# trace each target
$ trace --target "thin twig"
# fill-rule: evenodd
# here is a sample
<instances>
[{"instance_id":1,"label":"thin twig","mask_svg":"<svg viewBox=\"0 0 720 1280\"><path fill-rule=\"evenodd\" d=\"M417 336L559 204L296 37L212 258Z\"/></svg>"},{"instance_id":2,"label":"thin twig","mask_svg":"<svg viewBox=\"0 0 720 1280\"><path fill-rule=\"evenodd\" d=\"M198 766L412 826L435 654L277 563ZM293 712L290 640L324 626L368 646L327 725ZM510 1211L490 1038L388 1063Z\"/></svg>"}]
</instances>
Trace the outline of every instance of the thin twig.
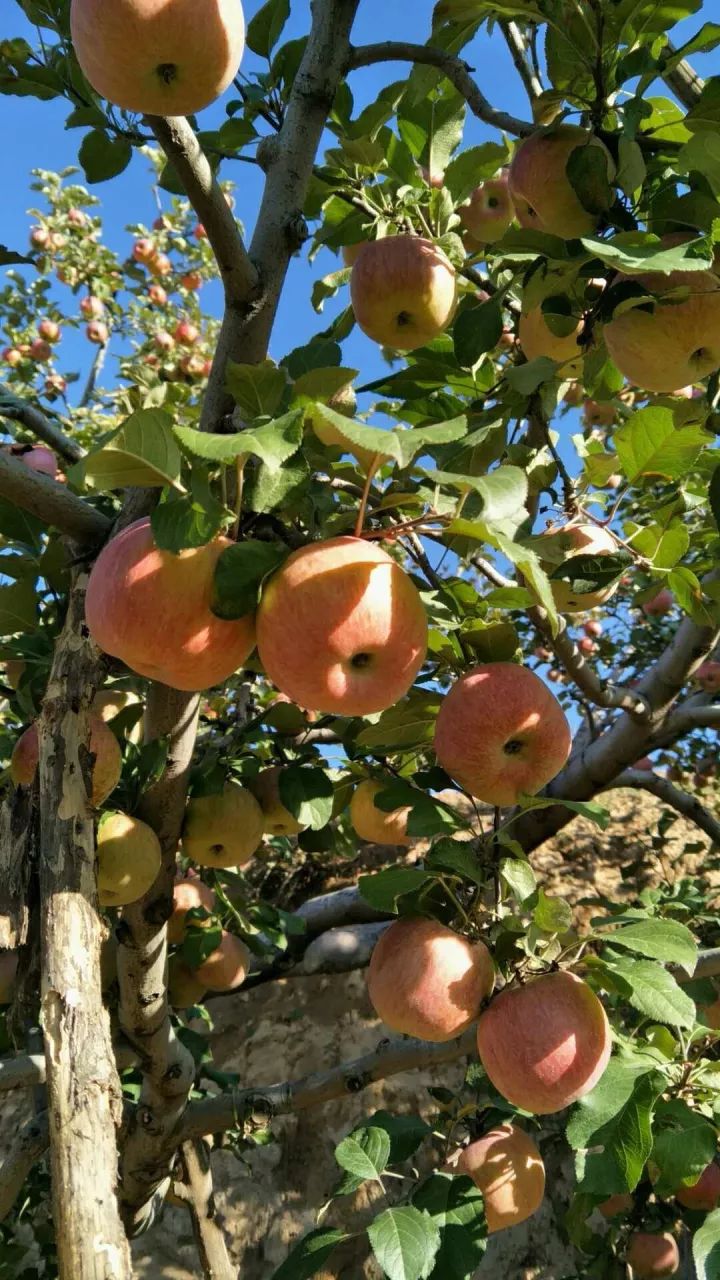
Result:
<instances>
[{"instance_id":1,"label":"thin twig","mask_svg":"<svg viewBox=\"0 0 720 1280\"><path fill-rule=\"evenodd\" d=\"M666 778L651 770L627 769L621 773L604 790L612 790L624 787L647 791L675 810L707 834L715 845L720 845L720 821L709 813L697 798L680 789Z\"/></svg>"}]
</instances>

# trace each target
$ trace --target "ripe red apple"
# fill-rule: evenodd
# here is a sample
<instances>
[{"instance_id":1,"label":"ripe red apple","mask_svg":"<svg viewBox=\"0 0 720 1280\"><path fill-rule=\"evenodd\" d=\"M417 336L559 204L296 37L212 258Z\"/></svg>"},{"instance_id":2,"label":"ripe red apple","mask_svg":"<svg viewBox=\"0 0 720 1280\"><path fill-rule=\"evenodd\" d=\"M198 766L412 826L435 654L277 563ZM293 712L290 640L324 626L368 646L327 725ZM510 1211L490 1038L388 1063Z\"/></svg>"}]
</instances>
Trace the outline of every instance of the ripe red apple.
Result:
<instances>
[{"instance_id":1,"label":"ripe red apple","mask_svg":"<svg viewBox=\"0 0 720 1280\"><path fill-rule=\"evenodd\" d=\"M162 854L159 840L154 830L144 822L118 811L104 818L99 827L97 838L97 875L98 899L101 906L118 907L138 901L150 890L161 869Z\"/></svg>"},{"instance_id":2,"label":"ripe red apple","mask_svg":"<svg viewBox=\"0 0 720 1280\"><path fill-rule=\"evenodd\" d=\"M114 789L120 778L122 766L122 757L119 745L113 733L99 717L92 715L90 719L90 751L95 758L92 767L92 789L91 802L96 807L100 806ZM10 762L10 775L15 785L32 786L39 762L39 744L36 724L31 724L16 742Z\"/></svg>"},{"instance_id":3,"label":"ripe red apple","mask_svg":"<svg viewBox=\"0 0 720 1280\"><path fill-rule=\"evenodd\" d=\"M509 191L508 172L504 171L497 177L481 183L472 194L469 200L459 211L462 225L478 246L495 243L505 234L514 218L514 210Z\"/></svg>"},{"instance_id":4,"label":"ripe red apple","mask_svg":"<svg viewBox=\"0 0 720 1280\"><path fill-rule=\"evenodd\" d=\"M82 210L74 207L68 209L67 218L70 225L80 228L85 226L87 221L87 216Z\"/></svg>"},{"instance_id":5,"label":"ripe red apple","mask_svg":"<svg viewBox=\"0 0 720 1280\"><path fill-rule=\"evenodd\" d=\"M409 846L413 840L407 835L407 826L410 809L408 805L386 813L375 805L375 796L386 788L391 780L384 782L367 779L359 784L354 791L350 804L350 822L360 839L376 844Z\"/></svg>"},{"instance_id":6,"label":"ripe red apple","mask_svg":"<svg viewBox=\"0 0 720 1280\"><path fill-rule=\"evenodd\" d=\"M127 527L104 547L90 574L86 598L86 619L94 641L107 653L119 658L135 672L181 690L201 690L226 679L244 663L254 647L254 621L250 615L234 621L224 621L211 612L215 566L222 552L233 543L221 536L202 547L183 550L178 555L156 549L149 519L142 519Z\"/></svg>"},{"instance_id":7,"label":"ripe red apple","mask_svg":"<svg viewBox=\"0 0 720 1280\"><path fill-rule=\"evenodd\" d=\"M666 615L671 612L675 604L675 600L672 592L668 588L663 588L653 597L642 605L642 611L648 617L661 617Z\"/></svg>"},{"instance_id":8,"label":"ripe red apple","mask_svg":"<svg viewBox=\"0 0 720 1280\"><path fill-rule=\"evenodd\" d=\"M492 993L495 977L492 957L484 943L471 941L433 919L403 918L394 922L380 938L373 951L367 976L369 998L379 1018L393 1031L438 1043L449 1041L460 1034L476 1020L483 1002Z\"/></svg>"},{"instance_id":9,"label":"ripe red apple","mask_svg":"<svg viewBox=\"0 0 720 1280\"><path fill-rule=\"evenodd\" d=\"M578 641L578 647L581 652L586 655L591 655L597 651L597 646L591 637L583 636Z\"/></svg>"},{"instance_id":10,"label":"ripe red apple","mask_svg":"<svg viewBox=\"0 0 720 1280\"><path fill-rule=\"evenodd\" d=\"M705 692L714 694L720 691L720 661L710 660L703 663L698 669L695 674L695 678Z\"/></svg>"},{"instance_id":11,"label":"ripe red apple","mask_svg":"<svg viewBox=\"0 0 720 1280\"><path fill-rule=\"evenodd\" d=\"M608 1220L620 1215L628 1213L633 1208L634 1202L633 1196L628 1193L616 1193L597 1206L599 1212Z\"/></svg>"},{"instance_id":12,"label":"ripe red apple","mask_svg":"<svg viewBox=\"0 0 720 1280\"><path fill-rule=\"evenodd\" d=\"M36 363L47 363L52 357L53 353L52 346L45 339L37 338L30 345L30 356Z\"/></svg>"},{"instance_id":13,"label":"ripe red apple","mask_svg":"<svg viewBox=\"0 0 720 1280\"><path fill-rule=\"evenodd\" d=\"M197 979L207 989L215 991L232 990L242 985L250 968L251 958L249 950L242 941L227 931L223 931L220 944L195 971Z\"/></svg>"},{"instance_id":14,"label":"ripe red apple","mask_svg":"<svg viewBox=\"0 0 720 1280\"><path fill-rule=\"evenodd\" d=\"M204 884L196 875L176 881L173 892L173 911L167 923L167 935L169 944L180 944L186 932L186 916L190 910L202 908L211 913L215 910L216 898L214 891Z\"/></svg>"},{"instance_id":15,"label":"ripe red apple","mask_svg":"<svg viewBox=\"0 0 720 1280\"><path fill-rule=\"evenodd\" d=\"M309 545L294 552L266 585L258 612L258 651L269 680L294 701L309 710L353 716L381 711L399 700L411 686L426 656L427 620L417 589L402 569L378 544L347 536Z\"/></svg>"},{"instance_id":16,"label":"ripe red apple","mask_svg":"<svg viewBox=\"0 0 720 1280\"><path fill-rule=\"evenodd\" d=\"M535 979L522 986L509 987L500 992L481 1016L478 1026L478 1045L481 1061L491 1081L500 1094L514 1105L535 1114L550 1114L560 1111L592 1090L603 1075L611 1054L611 1033L604 1007L589 986L568 971L558 971Z\"/></svg>"},{"instance_id":17,"label":"ripe red apple","mask_svg":"<svg viewBox=\"0 0 720 1280\"><path fill-rule=\"evenodd\" d=\"M574 522L557 529L551 529L539 539L537 549L546 570L550 575L560 564L579 556L599 556L615 554L618 548L612 533L604 527L578 522ZM566 579L553 579L551 584L557 609L563 613L585 612L606 603L618 591L619 581L615 580L595 591L578 592L573 589L573 581Z\"/></svg>"},{"instance_id":18,"label":"ripe red apple","mask_svg":"<svg viewBox=\"0 0 720 1280\"><path fill-rule=\"evenodd\" d=\"M263 770L253 778L248 780L248 786L261 809L261 832L271 835L287 837L297 835L303 830L303 826L285 806L280 799L280 779L283 771L281 766L272 766Z\"/></svg>"},{"instance_id":19,"label":"ripe red apple","mask_svg":"<svg viewBox=\"0 0 720 1280\"><path fill-rule=\"evenodd\" d=\"M30 236L30 242L33 247L41 249L46 247L50 244L51 238L49 230L44 227L38 226L31 229Z\"/></svg>"},{"instance_id":20,"label":"ripe red apple","mask_svg":"<svg viewBox=\"0 0 720 1280\"><path fill-rule=\"evenodd\" d=\"M680 1256L678 1246L673 1236L668 1233L655 1233L635 1232L630 1236L625 1257L627 1263L632 1269L634 1280L657 1280L657 1278L674 1276L678 1273L680 1265Z\"/></svg>"},{"instance_id":21,"label":"ripe red apple","mask_svg":"<svg viewBox=\"0 0 720 1280\"><path fill-rule=\"evenodd\" d=\"M469 1176L482 1193L487 1224L489 1233L515 1226L531 1217L542 1204L545 1188L545 1168L540 1152L531 1137L516 1125L505 1123L465 1147L451 1163L455 1173Z\"/></svg>"},{"instance_id":22,"label":"ripe red apple","mask_svg":"<svg viewBox=\"0 0 720 1280\"><path fill-rule=\"evenodd\" d=\"M186 320L181 320L177 325L173 334L175 341L184 346L191 347L196 344L200 336L200 332L196 325Z\"/></svg>"},{"instance_id":23,"label":"ripe red apple","mask_svg":"<svg viewBox=\"0 0 720 1280\"><path fill-rule=\"evenodd\" d=\"M627 278L661 300L679 295L679 301L657 302L650 311L637 307L621 312L604 326L604 338L612 359L626 378L646 391L657 392L675 392L690 383L702 380L720 367L720 280L714 272L677 272L668 274L652 273Z\"/></svg>"},{"instance_id":24,"label":"ripe red apple","mask_svg":"<svg viewBox=\"0 0 720 1280\"><path fill-rule=\"evenodd\" d=\"M560 124L547 130L539 131L520 143L511 162L509 173L509 190L520 226L536 229L568 239L592 234L599 222L599 215L588 212L581 203L568 177L567 168L572 153L579 147L591 146L599 149L605 160L607 179L613 181L615 169L610 153L602 142L584 129L568 124Z\"/></svg>"},{"instance_id":25,"label":"ripe red apple","mask_svg":"<svg viewBox=\"0 0 720 1280\"><path fill-rule=\"evenodd\" d=\"M151 239L147 237L142 237L135 241L131 250L132 256L136 261L146 264L153 260L157 254L157 248L155 242Z\"/></svg>"},{"instance_id":26,"label":"ripe red apple","mask_svg":"<svg viewBox=\"0 0 720 1280\"><path fill-rule=\"evenodd\" d=\"M3 350L2 357L4 362L12 368L16 367L21 364L24 358L23 353L16 347L8 347Z\"/></svg>"},{"instance_id":27,"label":"ripe red apple","mask_svg":"<svg viewBox=\"0 0 720 1280\"><path fill-rule=\"evenodd\" d=\"M196 795L189 800L185 815L182 834L183 852L199 865L213 868L241 867L249 861L261 843L263 832L263 813L254 795L243 786L231 781L227 783L220 794Z\"/></svg>"},{"instance_id":28,"label":"ripe red apple","mask_svg":"<svg viewBox=\"0 0 720 1280\"><path fill-rule=\"evenodd\" d=\"M599 620L591 619L583 622L583 628L585 635L594 638L599 638L603 633L603 628L602 624Z\"/></svg>"},{"instance_id":29,"label":"ripe red apple","mask_svg":"<svg viewBox=\"0 0 720 1280\"><path fill-rule=\"evenodd\" d=\"M175 346L175 340L171 334L165 330L161 330L154 334L153 341L158 350L165 352L173 350Z\"/></svg>"},{"instance_id":30,"label":"ripe red apple","mask_svg":"<svg viewBox=\"0 0 720 1280\"><path fill-rule=\"evenodd\" d=\"M104 322L97 320L91 320L86 327L85 331L87 339L92 343L102 346L106 345L109 340L109 331L107 326Z\"/></svg>"},{"instance_id":31,"label":"ripe red apple","mask_svg":"<svg viewBox=\"0 0 720 1280\"><path fill-rule=\"evenodd\" d=\"M59 325L54 321L48 318L44 318L39 323L37 328L39 336L44 339L49 343L53 344L59 341L61 336L61 331Z\"/></svg>"},{"instance_id":32,"label":"ripe red apple","mask_svg":"<svg viewBox=\"0 0 720 1280\"><path fill-rule=\"evenodd\" d=\"M244 50L245 28L240 0L207 0L202 9L202 32L198 28L197 0L115 0L109 6L100 0L72 0L70 11L72 42L82 70L96 92L125 110L160 116L182 116L195 114L220 96L236 76Z\"/></svg>"},{"instance_id":33,"label":"ripe red apple","mask_svg":"<svg viewBox=\"0 0 720 1280\"><path fill-rule=\"evenodd\" d=\"M364 244L352 269L351 300L357 323L366 335L379 344L403 351L409 351L425 345L444 331L453 318L457 301L457 286L455 270L446 255L430 241L415 236L400 235Z\"/></svg>"},{"instance_id":34,"label":"ripe red apple","mask_svg":"<svg viewBox=\"0 0 720 1280\"><path fill-rule=\"evenodd\" d=\"M102 299L94 295L87 295L80 300L80 309L83 315L88 319L99 319L105 314L105 305Z\"/></svg>"},{"instance_id":35,"label":"ripe red apple","mask_svg":"<svg viewBox=\"0 0 720 1280\"><path fill-rule=\"evenodd\" d=\"M691 1186L684 1186L675 1192L675 1199L686 1208L708 1213L716 1209L720 1200L720 1166L713 1161L703 1171L698 1181Z\"/></svg>"},{"instance_id":36,"label":"ripe red apple","mask_svg":"<svg viewBox=\"0 0 720 1280\"><path fill-rule=\"evenodd\" d=\"M202 285L203 281L202 277L198 271L190 271L183 275L180 282L183 287L190 291L198 291Z\"/></svg>"},{"instance_id":37,"label":"ripe red apple","mask_svg":"<svg viewBox=\"0 0 720 1280\"><path fill-rule=\"evenodd\" d=\"M572 741L569 725L559 703L535 673L513 663L499 662L476 667L456 682L441 704L435 730L435 750L439 764L470 794L492 806L514 805L522 794L536 794L561 770L568 758Z\"/></svg>"},{"instance_id":38,"label":"ripe red apple","mask_svg":"<svg viewBox=\"0 0 720 1280\"><path fill-rule=\"evenodd\" d=\"M161 306L165 306L168 300L168 296L166 291L160 284L154 283L148 287L148 297L150 302L154 305Z\"/></svg>"},{"instance_id":39,"label":"ripe red apple","mask_svg":"<svg viewBox=\"0 0 720 1280\"><path fill-rule=\"evenodd\" d=\"M207 233L205 227L201 223L197 223L193 229L193 235L196 240L201 241L207 239Z\"/></svg>"}]
</instances>

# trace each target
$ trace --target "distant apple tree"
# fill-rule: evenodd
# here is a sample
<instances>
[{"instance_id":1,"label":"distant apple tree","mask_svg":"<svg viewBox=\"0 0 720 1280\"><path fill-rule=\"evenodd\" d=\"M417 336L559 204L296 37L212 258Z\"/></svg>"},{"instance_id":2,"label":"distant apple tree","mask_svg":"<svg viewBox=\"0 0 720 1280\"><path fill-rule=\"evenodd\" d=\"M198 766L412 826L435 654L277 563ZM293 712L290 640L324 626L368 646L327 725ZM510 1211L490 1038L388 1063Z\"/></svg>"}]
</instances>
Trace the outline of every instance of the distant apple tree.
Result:
<instances>
[{"instance_id":1,"label":"distant apple tree","mask_svg":"<svg viewBox=\"0 0 720 1280\"><path fill-rule=\"evenodd\" d=\"M79 167L34 174L28 243L1 246L0 636L3 677L0 914L1 1090L31 1089L35 1114L0 1150L0 1275L130 1280L129 1239L152 1227L169 1198L188 1207L204 1276L235 1275L213 1207L211 1136L245 1156L271 1137L273 1120L414 1068L432 1083L428 1117L372 1114L337 1146L338 1187L312 1231L296 1243L274 1280L326 1275L348 1238L342 1199L368 1182L387 1191L365 1220L366 1252L389 1280L472 1280L493 1234L521 1223L540 1207L558 1134L575 1189L558 1227L571 1241L575 1277L720 1276L719 995L717 732L720 725L720 477L719 78L702 79L690 61L720 45L720 28L699 0L440 0L429 23L407 5L408 41L353 45L355 14L372 0L313 0L306 38L283 41L289 0L250 1L244 56L240 0L167 0L153 28L150 0L17 0L19 35L0 43L0 86L21 126L25 97L67 101ZM390 1034L373 1053L303 1080L237 1084L212 1065L212 1000L268 981L368 968L368 997ZM624 786L653 794L662 807L645 866L658 885L621 904L598 899L592 924L579 927L565 898L546 892L531 855L579 814L606 829L606 793ZM108 244L97 191L131 164L147 167L158 216ZM318 267L311 302L333 312L283 352L272 330L289 271L300 254ZM529 103L522 119L490 103L481 89L492 40L506 42ZM357 865L366 842L391 846L384 868L320 896L324 867ZM681 817L696 827L704 866L691 878L672 866L665 841ZM349 367L343 345L356 326L385 358L380 377ZM356 103L356 71L379 63L391 69L376 101ZM263 173L263 199L248 238L242 177L250 164ZM228 118L214 130L193 115L221 93ZM285 911L272 887L291 879L306 887ZM466 1061L464 1088L448 1090L443 1064ZM222 284L221 316L203 304L212 280ZM691 34L678 48L673 24L695 16ZM463 141L472 116L488 141Z\"/></svg>"}]
</instances>

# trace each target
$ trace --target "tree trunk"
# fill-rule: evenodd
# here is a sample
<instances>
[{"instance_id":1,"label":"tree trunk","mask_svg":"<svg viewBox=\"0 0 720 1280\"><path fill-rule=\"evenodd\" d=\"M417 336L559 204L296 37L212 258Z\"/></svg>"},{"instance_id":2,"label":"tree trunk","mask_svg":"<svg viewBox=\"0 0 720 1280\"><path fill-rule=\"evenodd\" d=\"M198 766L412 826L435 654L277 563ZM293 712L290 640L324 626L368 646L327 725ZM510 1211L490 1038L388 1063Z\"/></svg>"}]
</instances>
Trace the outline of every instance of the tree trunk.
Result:
<instances>
[{"instance_id":1,"label":"tree trunk","mask_svg":"<svg viewBox=\"0 0 720 1280\"><path fill-rule=\"evenodd\" d=\"M74 577L64 629L57 644L47 693L39 722L41 851L40 861L42 976L41 998L50 1128L53 1213L60 1280L131 1280L130 1252L117 1205L117 1131L121 1118L121 1091L111 1043L109 1019L101 998L100 951L104 930L97 908L93 815L89 803L91 765L88 708L100 675L100 659L84 625L85 574Z\"/></svg>"}]
</instances>

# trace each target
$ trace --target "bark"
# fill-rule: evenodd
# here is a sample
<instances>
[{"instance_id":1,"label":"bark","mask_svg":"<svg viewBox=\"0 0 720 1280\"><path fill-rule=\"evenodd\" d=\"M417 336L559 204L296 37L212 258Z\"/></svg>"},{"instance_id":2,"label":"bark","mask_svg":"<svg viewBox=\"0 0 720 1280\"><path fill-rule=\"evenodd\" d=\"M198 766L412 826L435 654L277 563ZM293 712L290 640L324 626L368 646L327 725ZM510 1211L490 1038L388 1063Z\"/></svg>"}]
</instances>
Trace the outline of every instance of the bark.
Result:
<instances>
[{"instance_id":1,"label":"bark","mask_svg":"<svg viewBox=\"0 0 720 1280\"><path fill-rule=\"evenodd\" d=\"M236 1270L230 1262L224 1235L216 1216L210 1159L210 1148L206 1142L198 1139L183 1143L182 1152L186 1175L186 1195L183 1199L189 1211L198 1253L206 1280L236 1280Z\"/></svg>"},{"instance_id":2,"label":"bark","mask_svg":"<svg viewBox=\"0 0 720 1280\"><path fill-rule=\"evenodd\" d=\"M64 485L45 475L32 471L10 453L1 452L0 457L0 496L85 545L97 545L108 534L111 524L109 518L74 494Z\"/></svg>"},{"instance_id":3,"label":"bark","mask_svg":"<svg viewBox=\"0 0 720 1280\"><path fill-rule=\"evenodd\" d=\"M64 628L56 647L47 693L39 722L41 857L40 863L42 974L41 1004L45 1051L51 1155L53 1213L60 1280L131 1280L130 1255L117 1204L117 1130L121 1117L121 1092L110 1036L110 1021L102 1002L99 955L104 929L97 911L94 827L88 796L93 758L89 751L89 708L100 674L100 656L89 638L84 622L85 577L80 573L72 585Z\"/></svg>"},{"instance_id":4,"label":"bark","mask_svg":"<svg viewBox=\"0 0 720 1280\"><path fill-rule=\"evenodd\" d=\"M27 942L29 921L28 894L31 868L34 860L34 822L31 790L23 788L13 790L6 795L0 807L0 949L14 949Z\"/></svg>"}]
</instances>

